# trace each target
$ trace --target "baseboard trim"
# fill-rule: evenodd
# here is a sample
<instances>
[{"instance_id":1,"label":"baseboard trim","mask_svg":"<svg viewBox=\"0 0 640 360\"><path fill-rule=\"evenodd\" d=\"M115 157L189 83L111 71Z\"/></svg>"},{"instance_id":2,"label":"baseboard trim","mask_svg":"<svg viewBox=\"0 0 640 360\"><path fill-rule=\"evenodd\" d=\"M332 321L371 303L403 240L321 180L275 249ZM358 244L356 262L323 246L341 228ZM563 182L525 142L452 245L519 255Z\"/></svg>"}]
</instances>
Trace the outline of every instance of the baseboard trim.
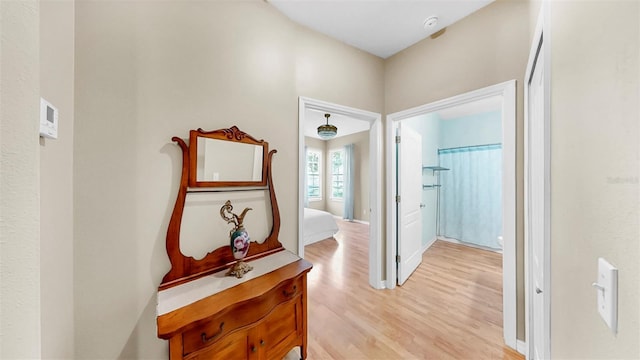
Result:
<instances>
[{"instance_id":1,"label":"baseboard trim","mask_svg":"<svg viewBox=\"0 0 640 360\"><path fill-rule=\"evenodd\" d=\"M526 351L527 347L525 342L520 340L517 340L516 345L516 351L520 353L521 354L526 356Z\"/></svg>"},{"instance_id":2,"label":"baseboard trim","mask_svg":"<svg viewBox=\"0 0 640 360\"><path fill-rule=\"evenodd\" d=\"M375 284L374 289L380 290L382 289L386 289L386 281L382 280L384 281L381 281L377 284Z\"/></svg>"},{"instance_id":3,"label":"baseboard trim","mask_svg":"<svg viewBox=\"0 0 640 360\"><path fill-rule=\"evenodd\" d=\"M452 243L459 244L471 247L494 252L499 253L503 253L503 251L499 249L496 249L480 245L473 244L458 240L459 239L450 238L442 236L438 236L437 239L438 240L444 241Z\"/></svg>"},{"instance_id":4,"label":"baseboard trim","mask_svg":"<svg viewBox=\"0 0 640 360\"><path fill-rule=\"evenodd\" d=\"M340 216L334 215L332 214L334 218L340 220L349 222L362 223L360 224L370 225L370 222L368 221L361 220L355 219L351 220L345 219Z\"/></svg>"},{"instance_id":5,"label":"baseboard trim","mask_svg":"<svg viewBox=\"0 0 640 360\"><path fill-rule=\"evenodd\" d=\"M423 253L429 249L435 242L438 238L436 237L434 237L430 242L424 245L423 245L422 249L422 253Z\"/></svg>"}]
</instances>

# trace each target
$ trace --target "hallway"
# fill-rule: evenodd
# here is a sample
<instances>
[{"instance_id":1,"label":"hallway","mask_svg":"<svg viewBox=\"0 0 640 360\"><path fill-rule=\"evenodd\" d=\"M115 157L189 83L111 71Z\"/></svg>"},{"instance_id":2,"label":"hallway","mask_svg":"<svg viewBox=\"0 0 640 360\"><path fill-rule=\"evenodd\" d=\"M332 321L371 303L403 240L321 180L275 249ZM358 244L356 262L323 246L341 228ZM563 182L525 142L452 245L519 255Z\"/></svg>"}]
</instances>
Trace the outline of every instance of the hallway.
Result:
<instances>
[{"instance_id":1,"label":"hallway","mask_svg":"<svg viewBox=\"0 0 640 360\"><path fill-rule=\"evenodd\" d=\"M306 247L306 258L315 265L308 277L309 309L309 343L308 359L523 359L523 356L503 345L502 332L501 254L438 241L423 255L423 262L404 285L393 290L375 290L368 285L368 226L362 224L339 221L340 232L336 235L337 240L324 240Z\"/></svg>"}]
</instances>

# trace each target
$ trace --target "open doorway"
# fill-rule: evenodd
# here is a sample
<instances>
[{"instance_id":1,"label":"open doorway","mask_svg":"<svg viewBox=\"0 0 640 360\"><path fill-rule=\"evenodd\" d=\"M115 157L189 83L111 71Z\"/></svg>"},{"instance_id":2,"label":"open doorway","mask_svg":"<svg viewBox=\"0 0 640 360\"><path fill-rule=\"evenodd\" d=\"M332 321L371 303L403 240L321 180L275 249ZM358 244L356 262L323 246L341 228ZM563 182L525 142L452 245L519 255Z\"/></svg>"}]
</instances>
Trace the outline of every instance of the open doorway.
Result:
<instances>
[{"instance_id":1,"label":"open doorway","mask_svg":"<svg viewBox=\"0 0 640 360\"><path fill-rule=\"evenodd\" d=\"M299 102L299 176L298 187L299 191L298 222L298 254L304 257L305 235L304 231L305 193L309 190L306 185L307 178L304 170L307 163L308 146L305 150L305 145L310 137L305 137L305 124L313 121L312 117L317 116L322 120L325 113L330 115L339 120L340 118L351 119L363 124L368 132L366 147L359 149L361 153L366 152L368 164L367 174L360 174L367 177L368 193L360 196L360 203L355 210L360 217L364 211L369 223L369 284L373 287L379 289L384 287L382 269L381 223L382 165L382 146L381 115L376 113L308 98L300 97ZM335 146L324 146L324 157L335 155L332 150L340 151L341 145L336 139ZM337 213L342 213L340 201L337 206L329 200L325 206ZM312 139L308 141L315 143L317 148L318 143ZM331 187L323 186L324 192ZM328 194L321 198L326 199Z\"/></svg>"},{"instance_id":2,"label":"open doorway","mask_svg":"<svg viewBox=\"0 0 640 360\"><path fill-rule=\"evenodd\" d=\"M515 152L515 111L516 107L515 92L515 80L506 82L400 112L388 115L386 130L388 143L394 143L396 132L401 122L409 119L495 97L500 98L500 103L502 162L502 225L500 233L502 238L503 298L503 332L506 345L515 349L517 345L516 340L516 269L515 260L516 254L515 243L516 239L515 222L516 213L515 200L516 196L515 187ZM397 200L395 191L387 191L387 264L398 264L397 249L403 240L398 235ZM399 161L396 147L392 146L387 148L386 157L387 169L396 169ZM398 266L387 266L387 288L395 288L398 276ZM387 171L387 189L397 189L401 180L396 178L396 171ZM431 180L438 181L437 173L441 168L434 158L432 163L422 165L432 169ZM441 183L434 182L426 185L436 185L432 191ZM437 196L437 192L433 192L432 196Z\"/></svg>"}]
</instances>

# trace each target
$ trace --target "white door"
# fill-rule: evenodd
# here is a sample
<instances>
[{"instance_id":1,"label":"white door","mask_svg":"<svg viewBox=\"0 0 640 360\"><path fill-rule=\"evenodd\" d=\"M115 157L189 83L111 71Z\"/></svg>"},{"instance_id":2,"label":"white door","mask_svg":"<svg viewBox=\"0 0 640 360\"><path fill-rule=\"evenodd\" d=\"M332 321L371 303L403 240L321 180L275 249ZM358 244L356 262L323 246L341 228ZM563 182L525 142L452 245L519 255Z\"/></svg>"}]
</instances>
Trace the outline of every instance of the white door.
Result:
<instances>
[{"instance_id":1,"label":"white door","mask_svg":"<svg viewBox=\"0 0 640 360\"><path fill-rule=\"evenodd\" d=\"M399 257L397 264L398 268L397 275L399 285L403 284L421 263L422 257L421 249L422 235L421 201L422 195L422 140L420 134L408 127L402 127L399 123L398 134L401 140L398 146L398 178L397 182L398 186L399 202L397 202L398 210L398 244L397 253Z\"/></svg>"},{"instance_id":2,"label":"white door","mask_svg":"<svg viewBox=\"0 0 640 360\"><path fill-rule=\"evenodd\" d=\"M540 37L540 42L531 50L536 52L533 63L533 69L528 73L527 86L528 97L527 102L527 142L526 191L527 201L526 232L528 248L529 278L528 288L529 296L529 318L531 323L529 327L529 359L549 359L549 340L548 301L549 297L548 278L545 253L549 234L549 145L548 127L545 116L544 70L544 48Z\"/></svg>"}]
</instances>

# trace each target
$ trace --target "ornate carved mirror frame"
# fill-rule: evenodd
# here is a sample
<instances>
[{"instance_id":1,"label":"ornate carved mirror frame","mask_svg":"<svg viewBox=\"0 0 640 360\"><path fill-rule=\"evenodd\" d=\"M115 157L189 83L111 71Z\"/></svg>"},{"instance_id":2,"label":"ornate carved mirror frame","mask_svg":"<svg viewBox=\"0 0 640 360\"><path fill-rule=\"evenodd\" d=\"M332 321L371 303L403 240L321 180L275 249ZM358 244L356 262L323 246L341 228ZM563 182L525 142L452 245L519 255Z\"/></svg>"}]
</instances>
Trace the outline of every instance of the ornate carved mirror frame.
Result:
<instances>
[{"instance_id":1,"label":"ornate carved mirror frame","mask_svg":"<svg viewBox=\"0 0 640 360\"><path fill-rule=\"evenodd\" d=\"M182 151L182 170L178 193L166 235L166 249L171 265L171 269L164 277L159 288L161 290L205 276L229 267L236 261L228 245L222 246L210 252L203 258L199 260L183 254L180 249L180 231L187 193L192 193L212 191L216 192L225 191L233 192L247 187L259 190L267 190L272 210L272 230L263 243L252 241L245 262L280 251L284 249L278 239L280 224L280 215L273 186L271 160L277 150L269 151L267 142L263 140L257 140L234 126L228 129L221 129L208 132L199 129L190 131L189 144L179 137L172 138L180 147ZM261 181L197 181L198 161L198 142L200 138L236 143L253 145L262 147L262 158ZM234 154L223 154L228 157Z\"/></svg>"}]
</instances>

